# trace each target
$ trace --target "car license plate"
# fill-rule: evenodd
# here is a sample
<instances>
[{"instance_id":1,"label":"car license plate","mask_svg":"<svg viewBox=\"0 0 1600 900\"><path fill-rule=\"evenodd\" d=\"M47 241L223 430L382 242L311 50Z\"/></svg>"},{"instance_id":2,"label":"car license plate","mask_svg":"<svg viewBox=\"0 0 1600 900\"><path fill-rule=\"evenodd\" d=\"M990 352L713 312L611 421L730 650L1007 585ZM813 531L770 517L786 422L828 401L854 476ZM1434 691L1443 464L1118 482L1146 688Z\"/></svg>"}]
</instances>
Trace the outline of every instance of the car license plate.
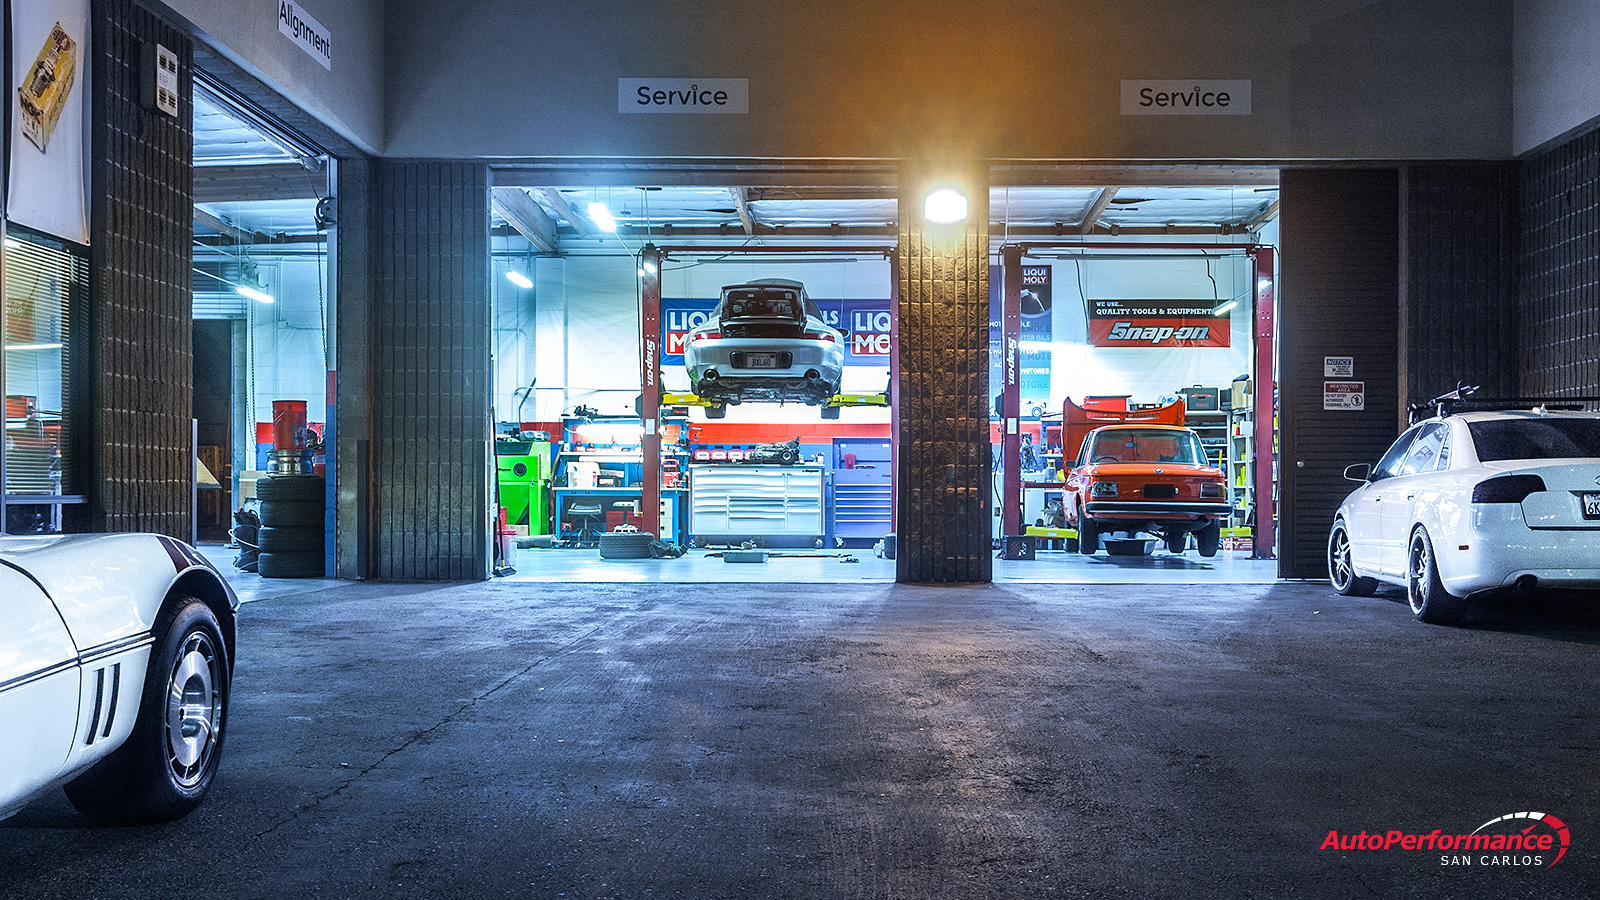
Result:
<instances>
[{"instance_id":1,"label":"car license plate","mask_svg":"<svg viewBox=\"0 0 1600 900\"><path fill-rule=\"evenodd\" d=\"M768 369L777 368L777 353L745 353L744 358L744 367L749 368L763 368Z\"/></svg>"},{"instance_id":2,"label":"car license plate","mask_svg":"<svg viewBox=\"0 0 1600 900\"><path fill-rule=\"evenodd\" d=\"M1584 519L1600 519L1600 492L1585 492L1580 495L1582 500L1583 510Z\"/></svg>"}]
</instances>

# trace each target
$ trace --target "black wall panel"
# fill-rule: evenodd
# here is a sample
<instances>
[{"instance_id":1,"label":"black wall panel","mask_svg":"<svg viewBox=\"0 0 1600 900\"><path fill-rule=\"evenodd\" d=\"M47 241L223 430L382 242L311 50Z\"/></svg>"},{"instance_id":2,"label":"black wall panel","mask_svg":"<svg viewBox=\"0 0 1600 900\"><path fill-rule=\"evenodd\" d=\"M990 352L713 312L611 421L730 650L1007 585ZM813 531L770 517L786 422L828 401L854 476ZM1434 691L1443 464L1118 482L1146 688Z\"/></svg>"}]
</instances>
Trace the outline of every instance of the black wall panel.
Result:
<instances>
[{"instance_id":1,"label":"black wall panel","mask_svg":"<svg viewBox=\"0 0 1600 900\"><path fill-rule=\"evenodd\" d=\"M992 578L988 361L989 285L986 187L981 177L969 178L970 214L965 224L941 229L922 225L922 180L914 170L902 170L898 270L898 355L897 581L919 583L988 582Z\"/></svg>"},{"instance_id":2,"label":"black wall panel","mask_svg":"<svg viewBox=\"0 0 1600 900\"><path fill-rule=\"evenodd\" d=\"M1519 196L1519 291L1516 308L1520 393L1537 396L1600 396L1600 131L1593 131L1522 161Z\"/></svg>"},{"instance_id":3,"label":"black wall panel","mask_svg":"<svg viewBox=\"0 0 1600 900\"><path fill-rule=\"evenodd\" d=\"M488 498L490 367L489 216L487 166L483 163L382 161L371 164L374 219L369 237L373 277L371 354L369 360L372 406L373 574L381 578L412 580L473 580L487 577L489 565Z\"/></svg>"},{"instance_id":4,"label":"black wall panel","mask_svg":"<svg viewBox=\"0 0 1600 900\"><path fill-rule=\"evenodd\" d=\"M1401 170L1401 267L1402 401L1420 403L1454 388L1460 382L1481 386L1483 396L1513 396L1517 391L1514 312L1516 294L1515 265L1515 207L1517 174L1515 163L1472 165L1417 165Z\"/></svg>"},{"instance_id":5,"label":"black wall panel","mask_svg":"<svg viewBox=\"0 0 1600 900\"><path fill-rule=\"evenodd\" d=\"M1283 260L1280 299L1280 576L1296 578L1325 578L1325 541L1336 507L1353 486L1342 479L1342 470L1351 463L1374 462L1399 432L1399 198L1398 172L1387 169L1285 169L1281 175L1282 214L1280 232ZM1354 379L1365 383L1364 410L1323 410L1324 356L1354 357Z\"/></svg>"},{"instance_id":6,"label":"black wall panel","mask_svg":"<svg viewBox=\"0 0 1600 900\"><path fill-rule=\"evenodd\" d=\"M93 64L89 349L92 370L89 376L88 506L73 512L75 528L110 531L153 531L188 540L191 520L192 238L192 42L184 34L133 0L94 0L91 16ZM142 46L157 41L178 54L181 116L174 118L142 108L139 75Z\"/></svg>"}]
</instances>

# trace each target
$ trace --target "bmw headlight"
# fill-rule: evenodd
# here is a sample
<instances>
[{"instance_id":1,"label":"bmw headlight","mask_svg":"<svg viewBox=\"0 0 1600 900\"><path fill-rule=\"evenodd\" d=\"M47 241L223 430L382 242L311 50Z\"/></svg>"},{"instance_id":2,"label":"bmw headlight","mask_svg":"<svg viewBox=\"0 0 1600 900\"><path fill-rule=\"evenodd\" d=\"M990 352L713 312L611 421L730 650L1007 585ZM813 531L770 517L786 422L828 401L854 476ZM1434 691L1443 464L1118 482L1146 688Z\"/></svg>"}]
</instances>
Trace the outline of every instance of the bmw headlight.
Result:
<instances>
[{"instance_id":1,"label":"bmw headlight","mask_svg":"<svg viewBox=\"0 0 1600 900\"><path fill-rule=\"evenodd\" d=\"M1203 499L1222 499L1226 496L1223 484L1216 482L1202 483L1200 494Z\"/></svg>"},{"instance_id":2,"label":"bmw headlight","mask_svg":"<svg viewBox=\"0 0 1600 900\"><path fill-rule=\"evenodd\" d=\"M1102 481L1097 481L1092 484L1090 494L1094 497L1114 497L1118 496L1118 483Z\"/></svg>"}]
</instances>

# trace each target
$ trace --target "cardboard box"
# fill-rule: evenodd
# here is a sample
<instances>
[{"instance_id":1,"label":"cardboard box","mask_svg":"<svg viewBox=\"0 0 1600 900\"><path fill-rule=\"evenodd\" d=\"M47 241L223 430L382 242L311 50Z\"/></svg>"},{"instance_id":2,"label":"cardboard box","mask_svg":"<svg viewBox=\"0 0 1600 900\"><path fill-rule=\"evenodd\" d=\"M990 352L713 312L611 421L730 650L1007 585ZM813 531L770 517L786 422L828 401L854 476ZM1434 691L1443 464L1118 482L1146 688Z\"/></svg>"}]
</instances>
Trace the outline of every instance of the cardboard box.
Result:
<instances>
[{"instance_id":1,"label":"cardboard box","mask_svg":"<svg viewBox=\"0 0 1600 900\"><path fill-rule=\"evenodd\" d=\"M43 47L18 89L19 99L20 126L23 133L41 152L45 152L75 82L77 44L57 21Z\"/></svg>"}]
</instances>

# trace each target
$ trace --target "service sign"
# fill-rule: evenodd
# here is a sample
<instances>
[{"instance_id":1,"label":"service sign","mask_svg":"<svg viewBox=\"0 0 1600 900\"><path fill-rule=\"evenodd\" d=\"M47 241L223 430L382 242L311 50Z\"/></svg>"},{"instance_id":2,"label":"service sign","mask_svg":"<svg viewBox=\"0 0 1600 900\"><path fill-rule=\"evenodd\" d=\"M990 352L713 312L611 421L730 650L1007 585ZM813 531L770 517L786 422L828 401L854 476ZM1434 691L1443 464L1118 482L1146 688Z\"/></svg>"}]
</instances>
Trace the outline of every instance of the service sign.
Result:
<instances>
[{"instance_id":1,"label":"service sign","mask_svg":"<svg viewBox=\"0 0 1600 900\"><path fill-rule=\"evenodd\" d=\"M824 321L831 326L845 332L846 352L845 365L886 367L890 356L892 337L888 299L862 299L834 300L813 298L822 312ZM718 298L663 298L661 302L661 315L663 350L661 361L663 365L684 365L683 352L688 333L713 317Z\"/></svg>"},{"instance_id":2,"label":"service sign","mask_svg":"<svg viewBox=\"0 0 1600 900\"><path fill-rule=\"evenodd\" d=\"M618 113L693 114L746 114L749 109L748 78L618 78Z\"/></svg>"},{"instance_id":3,"label":"service sign","mask_svg":"<svg viewBox=\"0 0 1600 900\"><path fill-rule=\"evenodd\" d=\"M1231 327L1228 317L1214 315L1216 303L1212 300L1120 300L1098 299L1090 302L1089 335L1091 345L1098 347L1228 347L1231 342Z\"/></svg>"}]
</instances>

